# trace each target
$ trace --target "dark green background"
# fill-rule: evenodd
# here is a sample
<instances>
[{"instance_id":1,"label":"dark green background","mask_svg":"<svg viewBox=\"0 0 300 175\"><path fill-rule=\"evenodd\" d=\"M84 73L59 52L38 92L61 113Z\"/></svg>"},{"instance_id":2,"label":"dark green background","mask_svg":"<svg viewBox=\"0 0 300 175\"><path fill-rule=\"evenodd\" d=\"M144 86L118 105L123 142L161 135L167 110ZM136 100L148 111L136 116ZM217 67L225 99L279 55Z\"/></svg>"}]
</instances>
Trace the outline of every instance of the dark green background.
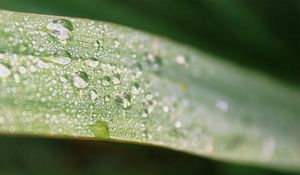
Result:
<instances>
[{"instance_id":1,"label":"dark green background","mask_svg":"<svg viewBox=\"0 0 300 175\"><path fill-rule=\"evenodd\" d=\"M0 0L0 8L18 11L97 19L121 24L164 36L200 49L235 63L243 67L267 74L286 83L299 87L300 69L300 0L295 0ZM97 142L77 141L67 141L51 139L43 139L0 137L0 174L14 175L21 174L85 174L163 174L272 174L289 174L262 168L228 164L162 149L133 145Z\"/></svg>"}]
</instances>

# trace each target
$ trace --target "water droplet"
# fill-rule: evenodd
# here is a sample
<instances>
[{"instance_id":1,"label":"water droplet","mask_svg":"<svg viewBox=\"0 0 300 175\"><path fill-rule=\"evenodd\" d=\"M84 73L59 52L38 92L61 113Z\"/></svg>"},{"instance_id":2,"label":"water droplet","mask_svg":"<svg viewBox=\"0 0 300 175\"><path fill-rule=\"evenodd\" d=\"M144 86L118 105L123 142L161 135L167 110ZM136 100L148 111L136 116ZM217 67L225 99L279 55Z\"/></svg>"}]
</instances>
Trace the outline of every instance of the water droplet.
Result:
<instances>
[{"instance_id":1,"label":"water droplet","mask_svg":"<svg viewBox=\"0 0 300 175\"><path fill-rule=\"evenodd\" d=\"M56 19L58 20L54 20L47 25L47 29L49 30L49 34L55 38L62 41L68 40L70 37L70 33L73 29L73 25L72 24L69 20L65 19Z\"/></svg>"},{"instance_id":2,"label":"water droplet","mask_svg":"<svg viewBox=\"0 0 300 175\"><path fill-rule=\"evenodd\" d=\"M95 101L96 100L98 96L96 91L95 90L91 90L89 96L92 101Z\"/></svg>"},{"instance_id":3,"label":"water droplet","mask_svg":"<svg viewBox=\"0 0 300 175\"><path fill-rule=\"evenodd\" d=\"M105 86L109 86L111 81L111 78L108 76L104 76L102 80L102 84Z\"/></svg>"},{"instance_id":4,"label":"water droplet","mask_svg":"<svg viewBox=\"0 0 300 175\"><path fill-rule=\"evenodd\" d=\"M84 88L88 87L89 84L88 83L89 78L87 74L88 73L82 72L84 71L80 71L76 73L73 77L73 85L78 88Z\"/></svg>"},{"instance_id":5,"label":"water droplet","mask_svg":"<svg viewBox=\"0 0 300 175\"><path fill-rule=\"evenodd\" d=\"M27 69L23 66L20 66L18 70L20 74L24 74L27 73Z\"/></svg>"},{"instance_id":6,"label":"water droplet","mask_svg":"<svg viewBox=\"0 0 300 175\"><path fill-rule=\"evenodd\" d=\"M187 61L186 57L185 57L182 55L178 55L176 58L177 65L178 64L183 65L187 63Z\"/></svg>"},{"instance_id":7,"label":"water droplet","mask_svg":"<svg viewBox=\"0 0 300 175\"><path fill-rule=\"evenodd\" d=\"M147 58L147 62L151 65L153 70L156 71L158 71L161 67L163 62L161 57L157 56L158 55L148 54Z\"/></svg>"},{"instance_id":8,"label":"water droplet","mask_svg":"<svg viewBox=\"0 0 300 175\"><path fill-rule=\"evenodd\" d=\"M168 106L164 106L163 109L164 112L169 112L169 110L170 110Z\"/></svg>"},{"instance_id":9,"label":"water droplet","mask_svg":"<svg viewBox=\"0 0 300 175\"><path fill-rule=\"evenodd\" d=\"M109 138L109 129L106 123L105 123L101 121L97 121L95 124L90 126L93 133L96 138Z\"/></svg>"},{"instance_id":10,"label":"water droplet","mask_svg":"<svg viewBox=\"0 0 300 175\"><path fill-rule=\"evenodd\" d=\"M16 83L19 83L20 82L20 78L19 73L18 75L17 73L13 75L13 77Z\"/></svg>"},{"instance_id":11,"label":"water droplet","mask_svg":"<svg viewBox=\"0 0 300 175\"><path fill-rule=\"evenodd\" d=\"M49 57L49 60L55 63L63 65L67 65L67 64L71 63L71 59L69 57L65 57L61 56L59 57Z\"/></svg>"},{"instance_id":12,"label":"water droplet","mask_svg":"<svg viewBox=\"0 0 300 175\"><path fill-rule=\"evenodd\" d=\"M104 101L107 102L111 100L111 97L109 95L105 95L107 96L104 96Z\"/></svg>"},{"instance_id":13,"label":"water droplet","mask_svg":"<svg viewBox=\"0 0 300 175\"><path fill-rule=\"evenodd\" d=\"M126 109L130 107L131 107L132 99L131 95L129 94L125 94L123 97L119 96L116 97L116 102L120 104L122 107L122 108Z\"/></svg>"},{"instance_id":14,"label":"water droplet","mask_svg":"<svg viewBox=\"0 0 300 175\"><path fill-rule=\"evenodd\" d=\"M46 63L41 60L39 60L37 64L39 68L43 69L48 67L47 63Z\"/></svg>"},{"instance_id":15,"label":"water droplet","mask_svg":"<svg viewBox=\"0 0 300 175\"><path fill-rule=\"evenodd\" d=\"M11 73L10 69L6 66L2 64L0 64L0 78L6 78L10 76L11 74Z\"/></svg>"},{"instance_id":16,"label":"water droplet","mask_svg":"<svg viewBox=\"0 0 300 175\"><path fill-rule=\"evenodd\" d=\"M66 19L57 19L52 21L54 22L52 23L57 23L62 25L70 31L73 31L73 24L71 23L72 22Z\"/></svg>"},{"instance_id":17,"label":"water droplet","mask_svg":"<svg viewBox=\"0 0 300 175\"><path fill-rule=\"evenodd\" d=\"M131 90L132 94L136 95L139 94L140 90L141 89L139 84L136 82L134 82Z\"/></svg>"},{"instance_id":18,"label":"water droplet","mask_svg":"<svg viewBox=\"0 0 300 175\"><path fill-rule=\"evenodd\" d=\"M71 63L71 57L69 52L65 51L61 51L57 53L57 56L53 57L46 57L45 60L48 60L54 63L63 65L67 65Z\"/></svg>"},{"instance_id":19,"label":"water droplet","mask_svg":"<svg viewBox=\"0 0 300 175\"><path fill-rule=\"evenodd\" d=\"M35 66L31 65L29 67L30 72L36 72L37 70Z\"/></svg>"},{"instance_id":20,"label":"water droplet","mask_svg":"<svg viewBox=\"0 0 300 175\"><path fill-rule=\"evenodd\" d=\"M113 78L112 79L113 84L118 85L116 84L120 84L120 80L121 78L120 74L114 74Z\"/></svg>"},{"instance_id":21,"label":"water droplet","mask_svg":"<svg viewBox=\"0 0 300 175\"><path fill-rule=\"evenodd\" d=\"M66 75L61 76L59 78L60 82L65 83L67 83L68 79Z\"/></svg>"},{"instance_id":22,"label":"water droplet","mask_svg":"<svg viewBox=\"0 0 300 175\"><path fill-rule=\"evenodd\" d=\"M276 147L276 143L273 137L270 137L263 141L262 146L262 156L264 160L269 161L272 157Z\"/></svg>"},{"instance_id":23,"label":"water droplet","mask_svg":"<svg viewBox=\"0 0 300 175\"><path fill-rule=\"evenodd\" d=\"M220 100L216 103L216 107L222 111L225 112L229 111L228 110L228 105L226 101Z\"/></svg>"},{"instance_id":24,"label":"water droplet","mask_svg":"<svg viewBox=\"0 0 300 175\"><path fill-rule=\"evenodd\" d=\"M182 123L180 121L176 121L174 125L175 125L176 128L181 128L182 127Z\"/></svg>"},{"instance_id":25,"label":"water droplet","mask_svg":"<svg viewBox=\"0 0 300 175\"><path fill-rule=\"evenodd\" d=\"M132 65L131 66L133 75L137 76L138 78L142 73L142 65L138 62Z\"/></svg>"},{"instance_id":26,"label":"water droplet","mask_svg":"<svg viewBox=\"0 0 300 175\"><path fill-rule=\"evenodd\" d=\"M151 94L147 94L146 97L146 98L148 101L152 100L153 96Z\"/></svg>"},{"instance_id":27,"label":"water droplet","mask_svg":"<svg viewBox=\"0 0 300 175\"><path fill-rule=\"evenodd\" d=\"M90 58L92 59L84 60L84 62L85 64L93 68L95 68L99 65L99 61L95 58Z\"/></svg>"}]
</instances>

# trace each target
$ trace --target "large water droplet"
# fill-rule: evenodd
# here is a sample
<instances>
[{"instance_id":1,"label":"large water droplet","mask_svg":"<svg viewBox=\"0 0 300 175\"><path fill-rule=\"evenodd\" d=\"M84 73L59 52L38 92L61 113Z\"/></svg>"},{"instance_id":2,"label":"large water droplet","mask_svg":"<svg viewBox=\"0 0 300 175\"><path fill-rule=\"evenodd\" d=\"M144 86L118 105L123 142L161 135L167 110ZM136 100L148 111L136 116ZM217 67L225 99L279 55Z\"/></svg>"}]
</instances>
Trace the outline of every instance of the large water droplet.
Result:
<instances>
[{"instance_id":1,"label":"large water droplet","mask_svg":"<svg viewBox=\"0 0 300 175\"><path fill-rule=\"evenodd\" d=\"M91 125L91 129L93 133L96 138L108 138L109 136L109 129L106 123L105 123L101 121L97 121L94 125Z\"/></svg>"},{"instance_id":2,"label":"large water droplet","mask_svg":"<svg viewBox=\"0 0 300 175\"><path fill-rule=\"evenodd\" d=\"M72 24L69 20L65 19L56 19L58 20L54 20L47 25L47 29L48 29L50 35L59 40L64 41L69 39L70 37L70 33L73 29L73 25Z\"/></svg>"},{"instance_id":3,"label":"large water droplet","mask_svg":"<svg viewBox=\"0 0 300 175\"><path fill-rule=\"evenodd\" d=\"M11 74L11 73L10 69L6 66L2 64L0 64L0 78L6 78L10 76Z\"/></svg>"},{"instance_id":4,"label":"large water droplet","mask_svg":"<svg viewBox=\"0 0 300 175\"><path fill-rule=\"evenodd\" d=\"M120 84L121 77L120 74L117 73L116 75L115 73L112 79L113 84L116 84L114 85Z\"/></svg>"},{"instance_id":5,"label":"large water droplet","mask_svg":"<svg viewBox=\"0 0 300 175\"><path fill-rule=\"evenodd\" d=\"M84 62L85 64L93 68L95 68L99 65L99 61L95 58L90 58L92 59L84 60Z\"/></svg>"},{"instance_id":6,"label":"large water droplet","mask_svg":"<svg viewBox=\"0 0 300 175\"><path fill-rule=\"evenodd\" d=\"M88 87L89 83L88 85L89 76L87 75L88 74L82 71L80 71L76 73L73 77L73 85L78 88L84 88Z\"/></svg>"}]
</instances>

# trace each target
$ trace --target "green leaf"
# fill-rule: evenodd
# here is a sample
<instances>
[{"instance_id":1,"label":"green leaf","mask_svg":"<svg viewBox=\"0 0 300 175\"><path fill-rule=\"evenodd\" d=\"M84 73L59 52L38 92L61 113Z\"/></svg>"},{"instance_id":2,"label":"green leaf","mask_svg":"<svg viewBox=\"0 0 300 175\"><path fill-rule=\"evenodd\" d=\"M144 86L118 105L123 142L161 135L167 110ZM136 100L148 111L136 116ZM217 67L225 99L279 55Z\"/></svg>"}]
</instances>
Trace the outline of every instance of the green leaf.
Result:
<instances>
[{"instance_id":1,"label":"green leaf","mask_svg":"<svg viewBox=\"0 0 300 175\"><path fill-rule=\"evenodd\" d=\"M300 158L300 130L298 126L300 122L300 95L298 87L291 87L264 75L259 74L251 70L242 69L235 65L221 60L215 57L160 37L110 23L65 17L49 16L0 11L0 133L5 134L13 134L79 138L128 142L160 146L222 160L268 166L276 168L299 170Z\"/></svg>"}]
</instances>

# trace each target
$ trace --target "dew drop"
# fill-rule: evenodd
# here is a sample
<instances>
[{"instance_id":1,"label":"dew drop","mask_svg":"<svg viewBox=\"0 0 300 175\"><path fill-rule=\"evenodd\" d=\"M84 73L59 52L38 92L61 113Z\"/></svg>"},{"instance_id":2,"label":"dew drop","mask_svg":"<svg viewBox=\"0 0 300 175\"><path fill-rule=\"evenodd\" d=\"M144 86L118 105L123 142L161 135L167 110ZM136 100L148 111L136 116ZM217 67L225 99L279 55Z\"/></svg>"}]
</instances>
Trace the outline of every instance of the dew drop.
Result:
<instances>
[{"instance_id":1,"label":"dew drop","mask_svg":"<svg viewBox=\"0 0 300 175\"><path fill-rule=\"evenodd\" d=\"M111 100L111 97L109 95L105 95L107 96L104 96L104 101L107 102Z\"/></svg>"},{"instance_id":2,"label":"dew drop","mask_svg":"<svg viewBox=\"0 0 300 175\"><path fill-rule=\"evenodd\" d=\"M161 57L157 56L158 55L148 54L147 59L148 65L149 63L154 71L158 71L161 67L163 62Z\"/></svg>"},{"instance_id":3,"label":"dew drop","mask_svg":"<svg viewBox=\"0 0 300 175\"><path fill-rule=\"evenodd\" d=\"M24 74L27 73L27 69L23 66L20 66L18 69L18 70L20 74Z\"/></svg>"},{"instance_id":4,"label":"dew drop","mask_svg":"<svg viewBox=\"0 0 300 175\"><path fill-rule=\"evenodd\" d=\"M98 96L96 91L95 90L91 90L89 96L92 101L95 101L96 100Z\"/></svg>"},{"instance_id":5,"label":"dew drop","mask_svg":"<svg viewBox=\"0 0 300 175\"><path fill-rule=\"evenodd\" d=\"M45 61L39 60L37 64L39 68L43 69L48 67L47 63L43 62Z\"/></svg>"},{"instance_id":6,"label":"dew drop","mask_svg":"<svg viewBox=\"0 0 300 175\"><path fill-rule=\"evenodd\" d=\"M140 89L141 89L139 84L136 82L134 82L131 90L132 94L136 95L140 93Z\"/></svg>"},{"instance_id":7,"label":"dew drop","mask_svg":"<svg viewBox=\"0 0 300 175\"><path fill-rule=\"evenodd\" d=\"M228 110L228 105L226 101L220 100L218 102L217 100L216 106L217 108L224 112L227 112Z\"/></svg>"},{"instance_id":8,"label":"dew drop","mask_svg":"<svg viewBox=\"0 0 300 175\"><path fill-rule=\"evenodd\" d=\"M176 128L181 128L182 127L182 123L180 121L176 121L174 125L175 125Z\"/></svg>"},{"instance_id":9,"label":"dew drop","mask_svg":"<svg viewBox=\"0 0 300 175\"><path fill-rule=\"evenodd\" d=\"M61 56L59 57L49 57L49 60L55 63L63 65L69 65L67 64L71 63L71 59L69 57L65 57Z\"/></svg>"},{"instance_id":10,"label":"dew drop","mask_svg":"<svg viewBox=\"0 0 300 175\"><path fill-rule=\"evenodd\" d=\"M164 106L163 109L164 112L169 112L169 110L170 110L168 106Z\"/></svg>"},{"instance_id":11,"label":"dew drop","mask_svg":"<svg viewBox=\"0 0 300 175\"><path fill-rule=\"evenodd\" d=\"M29 67L29 71L32 72L36 72L37 70L35 66L31 65Z\"/></svg>"},{"instance_id":12,"label":"dew drop","mask_svg":"<svg viewBox=\"0 0 300 175\"><path fill-rule=\"evenodd\" d=\"M113 78L112 76L112 81L114 85L120 84L120 80L121 78L120 74L114 74Z\"/></svg>"},{"instance_id":13,"label":"dew drop","mask_svg":"<svg viewBox=\"0 0 300 175\"><path fill-rule=\"evenodd\" d=\"M2 64L0 64L0 78L6 78L10 76L11 74L11 73L10 69L6 66Z\"/></svg>"},{"instance_id":14,"label":"dew drop","mask_svg":"<svg viewBox=\"0 0 300 175\"><path fill-rule=\"evenodd\" d=\"M80 71L76 73L73 77L73 85L76 87L81 89L84 88L88 87L89 83L88 85L89 76L87 75L88 74L82 71Z\"/></svg>"},{"instance_id":15,"label":"dew drop","mask_svg":"<svg viewBox=\"0 0 300 175\"><path fill-rule=\"evenodd\" d=\"M66 75L62 75L64 76L60 76L59 79L61 83L67 83L68 80Z\"/></svg>"},{"instance_id":16,"label":"dew drop","mask_svg":"<svg viewBox=\"0 0 300 175\"><path fill-rule=\"evenodd\" d=\"M131 108L132 98L130 94L125 94L123 97L119 96L116 97L116 102L120 104L121 105L123 109L128 109L130 106Z\"/></svg>"},{"instance_id":17,"label":"dew drop","mask_svg":"<svg viewBox=\"0 0 300 175\"><path fill-rule=\"evenodd\" d=\"M95 58L90 58L92 59L84 60L84 63L90 67L95 68L99 65L99 61Z\"/></svg>"},{"instance_id":18,"label":"dew drop","mask_svg":"<svg viewBox=\"0 0 300 175\"><path fill-rule=\"evenodd\" d=\"M102 84L105 86L109 86L111 82L111 78L108 76L104 76L102 80Z\"/></svg>"},{"instance_id":19,"label":"dew drop","mask_svg":"<svg viewBox=\"0 0 300 175\"><path fill-rule=\"evenodd\" d=\"M50 35L59 40L64 41L69 39L70 37L70 33L73 29L73 25L72 24L69 20L65 19L59 19L55 20L51 21L53 22L48 23L47 28Z\"/></svg>"},{"instance_id":20,"label":"dew drop","mask_svg":"<svg viewBox=\"0 0 300 175\"><path fill-rule=\"evenodd\" d=\"M97 121L95 124L90 126L93 133L96 138L108 138L109 136L109 129L107 125L107 124L101 121Z\"/></svg>"},{"instance_id":21,"label":"dew drop","mask_svg":"<svg viewBox=\"0 0 300 175\"><path fill-rule=\"evenodd\" d=\"M183 65L187 63L187 61L186 57L185 57L182 55L178 55L176 58L177 65L178 64Z\"/></svg>"},{"instance_id":22,"label":"dew drop","mask_svg":"<svg viewBox=\"0 0 300 175\"><path fill-rule=\"evenodd\" d=\"M57 56L53 57L46 57L45 59L57 64L63 65L67 65L71 63L71 56L69 52L65 51L61 51L57 53Z\"/></svg>"},{"instance_id":23,"label":"dew drop","mask_svg":"<svg viewBox=\"0 0 300 175\"><path fill-rule=\"evenodd\" d=\"M16 83L19 83L20 82L20 78L19 73L18 75L17 73L13 75L13 77Z\"/></svg>"}]
</instances>

